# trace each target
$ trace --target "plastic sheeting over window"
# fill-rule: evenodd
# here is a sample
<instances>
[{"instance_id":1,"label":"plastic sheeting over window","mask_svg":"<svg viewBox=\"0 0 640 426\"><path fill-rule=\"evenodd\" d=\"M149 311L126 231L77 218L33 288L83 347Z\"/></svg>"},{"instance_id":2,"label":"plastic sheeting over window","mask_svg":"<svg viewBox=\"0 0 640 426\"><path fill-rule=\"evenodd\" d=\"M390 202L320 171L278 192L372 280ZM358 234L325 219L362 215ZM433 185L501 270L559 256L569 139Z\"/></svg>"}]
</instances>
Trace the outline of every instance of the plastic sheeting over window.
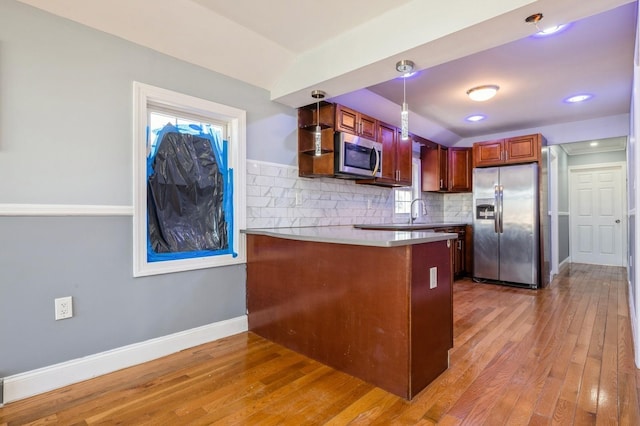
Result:
<instances>
[{"instance_id":1,"label":"plastic sheeting over window","mask_svg":"<svg viewBox=\"0 0 640 426\"><path fill-rule=\"evenodd\" d=\"M158 134L147 158L148 261L158 261L228 254L233 254L233 197L233 172L227 165L227 141L221 141L219 136L210 131L206 133L200 126L167 124Z\"/></svg>"}]
</instances>

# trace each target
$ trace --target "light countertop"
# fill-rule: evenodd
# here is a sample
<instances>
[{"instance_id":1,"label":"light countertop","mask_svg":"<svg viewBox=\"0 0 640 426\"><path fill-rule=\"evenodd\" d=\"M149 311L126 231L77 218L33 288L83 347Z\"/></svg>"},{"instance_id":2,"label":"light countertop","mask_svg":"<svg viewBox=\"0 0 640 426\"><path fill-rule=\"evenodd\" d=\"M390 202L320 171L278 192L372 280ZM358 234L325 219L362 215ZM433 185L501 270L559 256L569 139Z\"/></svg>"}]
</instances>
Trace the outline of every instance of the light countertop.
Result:
<instances>
[{"instance_id":1,"label":"light countertop","mask_svg":"<svg viewBox=\"0 0 640 426\"><path fill-rule=\"evenodd\" d=\"M465 226L467 225L466 223L444 222L438 223L415 223L411 224L405 223L396 223L374 224L360 224L352 225L356 228L378 230L391 230L389 229L407 231L426 230L440 228L445 228Z\"/></svg>"},{"instance_id":2,"label":"light countertop","mask_svg":"<svg viewBox=\"0 0 640 426\"><path fill-rule=\"evenodd\" d=\"M280 228L252 228L240 231L246 234L257 235L262 235L280 238L304 241L383 247L391 247L434 242L459 238L456 233L438 233L426 230L401 231L356 229L351 225L343 226L300 227Z\"/></svg>"}]
</instances>

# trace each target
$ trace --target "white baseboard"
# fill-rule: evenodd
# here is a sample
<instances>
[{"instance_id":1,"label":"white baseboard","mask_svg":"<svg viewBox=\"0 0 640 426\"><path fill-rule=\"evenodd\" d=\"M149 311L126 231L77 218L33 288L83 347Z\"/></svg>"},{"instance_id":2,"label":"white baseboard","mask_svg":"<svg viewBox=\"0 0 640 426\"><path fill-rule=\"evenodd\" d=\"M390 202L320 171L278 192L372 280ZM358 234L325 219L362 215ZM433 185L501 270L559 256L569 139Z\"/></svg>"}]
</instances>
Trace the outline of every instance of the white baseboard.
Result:
<instances>
[{"instance_id":1,"label":"white baseboard","mask_svg":"<svg viewBox=\"0 0 640 426\"><path fill-rule=\"evenodd\" d=\"M155 359L192 347L243 332L248 330L248 319L246 315L161 337L72 360L4 378L4 400L0 395L0 401L7 403L39 394L82 381Z\"/></svg>"}]
</instances>

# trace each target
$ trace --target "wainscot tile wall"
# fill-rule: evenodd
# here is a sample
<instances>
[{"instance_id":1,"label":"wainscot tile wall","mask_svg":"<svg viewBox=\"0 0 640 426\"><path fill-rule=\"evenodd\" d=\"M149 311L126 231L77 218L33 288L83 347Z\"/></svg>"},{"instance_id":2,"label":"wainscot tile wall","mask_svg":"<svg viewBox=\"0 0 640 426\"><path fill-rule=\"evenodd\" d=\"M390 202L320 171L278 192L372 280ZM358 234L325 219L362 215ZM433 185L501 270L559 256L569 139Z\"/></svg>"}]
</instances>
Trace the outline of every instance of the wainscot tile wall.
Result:
<instances>
[{"instance_id":1,"label":"wainscot tile wall","mask_svg":"<svg viewBox=\"0 0 640 426\"><path fill-rule=\"evenodd\" d=\"M393 214L393 190L389 188L357 184L353 181L331 178L300 178L297 167L251 160L247 160L247 228L349 225L360 223L385 223L406 221L406 218L395 218ZM420 218L420 222L471 222L471 194L449 194L423 193L422 197L427 205L427 215Z\"/></svg>"}]
</instances>

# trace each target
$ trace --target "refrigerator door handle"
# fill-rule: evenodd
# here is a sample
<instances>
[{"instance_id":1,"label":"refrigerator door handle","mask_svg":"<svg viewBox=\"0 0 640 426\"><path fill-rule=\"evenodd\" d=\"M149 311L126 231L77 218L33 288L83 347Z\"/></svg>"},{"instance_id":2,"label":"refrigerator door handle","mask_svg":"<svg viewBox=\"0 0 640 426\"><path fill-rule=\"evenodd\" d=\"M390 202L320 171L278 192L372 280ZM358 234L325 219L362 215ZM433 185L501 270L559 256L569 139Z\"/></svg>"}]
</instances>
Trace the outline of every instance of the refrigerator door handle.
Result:
<instances>
[{"instance_id":1,"label":"refrigerator door handle","mask_svg":"<svg viewBox=\"0 0 640 426\"><path fill-rule=\"evenodd\" d=\"M499 193L499 233L504 233L503 220L503 185L499 185L498 189Z\"/></svg>"},{"instance_id":2,"label":"refrigerator door handle","mask_svg":"<svg viewBox=\"0 0 640 426\"><path fill-rule=\"evenodd\" d=\"M494 229L495 233L500 233L500 226L499 222L500 212L500 206L499 187L498 185L494 185L494 202L495 206L494 209L495 209L494 214Z\"/></svg>"}]
</instances>

